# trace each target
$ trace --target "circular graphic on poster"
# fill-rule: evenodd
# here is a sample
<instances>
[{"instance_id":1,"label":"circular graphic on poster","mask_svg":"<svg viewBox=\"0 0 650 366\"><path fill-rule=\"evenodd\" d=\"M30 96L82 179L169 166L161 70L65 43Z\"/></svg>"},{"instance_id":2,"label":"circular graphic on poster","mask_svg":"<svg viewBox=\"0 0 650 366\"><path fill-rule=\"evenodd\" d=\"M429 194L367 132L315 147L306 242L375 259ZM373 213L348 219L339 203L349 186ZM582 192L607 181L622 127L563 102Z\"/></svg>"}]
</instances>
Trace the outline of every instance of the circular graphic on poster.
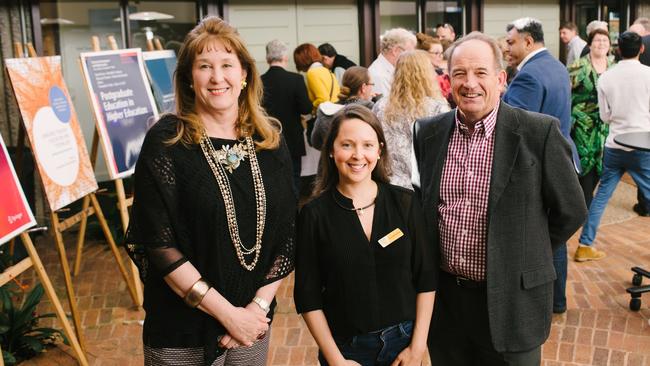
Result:
<instances>
[{"instance_id":1,"label":"circular graphic on poster","mask_svg":"<svg viewBox=\"0 0 650 366\"><path fill-rule=\"evenodd\" d=\"M64 92L57 86L53 86L49 92L49 99L50 105L57 117L61 122L69 122L71 115L71 111L69 103L67 98Z\"/></svg>"},{"instance_id":2,"label":"circular graphic on poster","mask_svg":"<svg viewBox=\"0 0 650 366\"><path fill-rule=\"evenodd\" d=\"M67 186L75 182L78 174L80 165L78 148L75 137L69 123L63 122L58 118L58 114L49 105L38 110L33 120L32 133L34 140L34 149L42 168L48 176L56 183L62 186Z\"/></svg>"}]
</instances>

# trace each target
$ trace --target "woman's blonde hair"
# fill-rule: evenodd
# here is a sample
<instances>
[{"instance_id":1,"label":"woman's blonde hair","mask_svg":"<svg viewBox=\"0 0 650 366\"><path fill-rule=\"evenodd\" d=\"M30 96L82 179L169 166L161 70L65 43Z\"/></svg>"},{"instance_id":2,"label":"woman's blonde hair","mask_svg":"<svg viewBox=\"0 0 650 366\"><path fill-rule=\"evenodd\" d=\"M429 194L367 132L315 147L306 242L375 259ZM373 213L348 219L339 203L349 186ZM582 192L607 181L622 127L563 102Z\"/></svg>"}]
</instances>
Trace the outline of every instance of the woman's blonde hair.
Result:
<instances>
[{"instance_id":1,"label":"woman's blonde hair","mask_svg":"<svg viewBox=\"0 0 650 366\"><path fill-rule=\"evenodd\" d=\"M415 50L402 53L397 60L394 78L392 86L387 102L384 113L385 120L390 123L397 120L402 120L405 118L414 121L419 118L425 117L426 111L426 104L424 103L427 98L431 98L444 100L437 82L437 78L427 52L420 50Z\"/></svg>"},{"instance_id":2,"label":"woman's blonde hair","mask_svg":"<svg viewBox=\"0 0 650 366\"><path fill-rule=\"evenodd\" d=\"M177 128L177 135L168 142L172 144L179 142L189 145L199 143L202 137L203 125L195 110L195 93L191 86L193 81L192 74L193 63L197 55L205 51L216 42L222 43L228 53L235 53L246 73L246 85L241 92L238 101L238 112L237 131L240 137L257 135L256 142L257 149L276 149L280 142L279 122L268 116L261 106L263 91L262 83L255 62L235 28L217 16L210 16L205 18L193 29L188 33L180 50L174 77L176 98L176 114L182 121Z\"/></svg>"}]
</instances>

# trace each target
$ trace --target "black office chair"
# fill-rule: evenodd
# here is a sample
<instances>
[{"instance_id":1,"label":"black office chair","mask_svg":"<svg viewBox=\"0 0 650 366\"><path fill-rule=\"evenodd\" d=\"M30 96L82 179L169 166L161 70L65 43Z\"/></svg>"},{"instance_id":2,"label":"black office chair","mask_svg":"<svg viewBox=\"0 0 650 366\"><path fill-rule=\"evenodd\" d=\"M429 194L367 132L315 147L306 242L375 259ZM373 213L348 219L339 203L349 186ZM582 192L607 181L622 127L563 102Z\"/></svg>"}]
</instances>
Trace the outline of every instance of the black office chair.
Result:
<instances>
[{"instance_id":1,"label":"black office chair","mask_svg":"<svg viewBox=\"0 0 650 366\"><path fill-rule=\"evenodd\" d=\"M639 311L641 307L641 296L643 293L650 292L650 285L642 286L643 278L650 278L650 272L640 267L632 267L631 270L635 273L632 278L633 287L627 288L626 290L631 296L629 307L632 311Z\"/></svg>"}]
</instances>

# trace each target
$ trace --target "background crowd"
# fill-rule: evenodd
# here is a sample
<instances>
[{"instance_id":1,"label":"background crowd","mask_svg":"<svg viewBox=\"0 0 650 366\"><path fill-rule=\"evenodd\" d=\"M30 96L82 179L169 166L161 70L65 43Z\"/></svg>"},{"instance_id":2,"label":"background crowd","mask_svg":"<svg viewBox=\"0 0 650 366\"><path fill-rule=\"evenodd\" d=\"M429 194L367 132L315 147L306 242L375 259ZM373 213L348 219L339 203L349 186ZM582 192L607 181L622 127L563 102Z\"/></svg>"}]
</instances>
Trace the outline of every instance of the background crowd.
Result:
<instances>
[{"instance_id":1,"label":"background crowd","mask_svg":"<svg viewBox=\"0 0 650 366\"><path fill-rule=\"evenodd\" d=\"M286 70L291 50L279 39L265 46L269 71L260 76L242 40L232 26L217 18L206 18L189 34L180 52L176 75L177 113L163 118L148 134L136 171L135 202L127 242L137 249L131 253L145 273L145 364L193 362L197 364L264 365L276 291L282 279L296 268L295 301L320 349L319 359L323 365L419 365L428 346L432 364L538 365L541 347L550 332L550 312L566 312L567 239L584 223L574 260L582 262L606 257L593 245L603 209L624 172L629 172L639 188L639 202L633 209L641 215L650 215L650 154L622 147L613 140L619 133L650 131L650 69L643 64L650 32L650 21L641 18L612 45L604 22L589 23L587 42L579 39L574 23L562 24L560 37L567 47L567 64L562 64L545 49L543 23L531 18L518 19L507 25L501 43L476 31L460 38L449 24L440 24L433 35L415 34L400 28L387 30L380 39L380 54L368 68L357 66L330 45L300 44L292 53L298 74ZM308 144L321 151L314 183L299 176ZM170 323L171 313L184 315ZM296 199L303 192L300 212Z\"/></svg>"}]
</instances>

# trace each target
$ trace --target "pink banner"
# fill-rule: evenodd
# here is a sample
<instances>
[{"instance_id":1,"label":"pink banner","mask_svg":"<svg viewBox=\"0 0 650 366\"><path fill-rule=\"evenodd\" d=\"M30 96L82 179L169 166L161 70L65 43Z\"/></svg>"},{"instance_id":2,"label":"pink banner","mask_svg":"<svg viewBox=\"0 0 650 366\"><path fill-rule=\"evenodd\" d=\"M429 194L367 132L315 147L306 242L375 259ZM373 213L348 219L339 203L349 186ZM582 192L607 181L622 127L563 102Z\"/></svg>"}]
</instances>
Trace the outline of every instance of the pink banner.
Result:
<instances>
[{"instance_id":1,"label":"pink banner","mask_svg":"<svg viewBox=\"0 0 650 366\"><path fill-rule=\"evenodd\" d=\"M3 140L0 135L0 181L2 184L0 190L0 244L4 243L21 233L28 228L36 224L16 175Z\"/></svg>"}]
</instances>

